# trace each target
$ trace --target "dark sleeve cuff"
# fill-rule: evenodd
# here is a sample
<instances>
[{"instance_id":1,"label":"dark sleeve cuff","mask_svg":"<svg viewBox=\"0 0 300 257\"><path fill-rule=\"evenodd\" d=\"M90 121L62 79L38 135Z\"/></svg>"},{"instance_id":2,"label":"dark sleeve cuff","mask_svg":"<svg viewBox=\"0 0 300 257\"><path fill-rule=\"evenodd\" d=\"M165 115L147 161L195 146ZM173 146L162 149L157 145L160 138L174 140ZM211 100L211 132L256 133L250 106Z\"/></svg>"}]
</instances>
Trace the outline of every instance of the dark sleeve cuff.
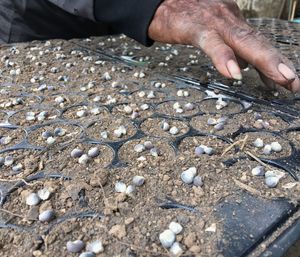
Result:
<instances>
[{"instance_id":1,"label":"dark sleeve cuff","mask_svg":"<svg viewBox=\"0 0 300 257\"><path fill-rule=\"evenodd\" d=\"M136 40L142 44L148 46L154 43L148 36L148 28L158 7L163 0L95 0L94 5L94 15L96 20L108 24L112 33L120 34L122 33Z\"/></svg>"}]
</instances>

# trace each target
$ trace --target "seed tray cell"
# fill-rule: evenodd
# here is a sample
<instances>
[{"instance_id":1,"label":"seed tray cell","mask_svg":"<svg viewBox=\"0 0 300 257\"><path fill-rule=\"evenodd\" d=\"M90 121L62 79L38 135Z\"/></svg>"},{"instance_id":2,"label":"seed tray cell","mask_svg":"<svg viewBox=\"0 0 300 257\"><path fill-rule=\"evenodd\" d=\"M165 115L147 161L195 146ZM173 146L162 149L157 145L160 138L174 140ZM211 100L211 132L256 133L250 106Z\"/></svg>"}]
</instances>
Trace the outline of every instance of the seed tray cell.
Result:
<instances>
[{"instance_id":1,"label":"seed tray cell","mask_svg":"<svg viewBox=\"0 0 300 257\"><path fill-rule=\"evenodd\" d=\"M13 126L29 127L35 125L41 125L48 122L58 119L60 117L60 113L58 110L51 108L45 107L39 106L41 107L24 109L17 111L9 116L8 121L9 124Z\"/></svg>"},{"instance_id":2,"label":"seed tray cell","mask_svg":"<svg viewBox=\"0 0 300 257\"><path fill-rule=\"evenodd\" d=\"M104 107L100 107L96 105L87 105L83 104L81 105L77 105L66 108L62 113L62 119L67 120L73 122L81 123L81 122L85 123L87 119L88 120L99 119L108 118L109 114L108 110Z\"/></svg>"},{"instance_id":3,"label":"seed tray cell","mask_svg":"<svg viewBox=\"0 0 300 257\"><path fill-rule=\"evenodd\" d=\"M191 102L185 101L176 101L172 100L174 101L167 101L158 105L157 104L156 111L157 113L169 117L190 117L195 115L201 112L200 109L199 104L195 103L193 103L193 108L191 109L187 109L185 106ZM180 106L178 107L180 108L175 108L176 105Z\"/></svg>"},{"instance_id":4,"label":"seed tray cell","mask_svg":"<svg viewBox=\"0 0 300 257\"><path fill-rule=\"evenodd\" d=\"M14 164L23 163L24 171L16 168L12 173L11 166L1 166L0 203L8 212L0 213L0 234L6 237L10 233L15 237L5 242L4 253L9 255L15 251L15 241L26 240L23 252L30 254L35 250L41 251L41 255L66 255L66 241L81 239L86 243L100 237L104 244L104 257L116 254L127 256L138 256L163 255L165 251L159 241L159 234L166 229L171 221L177 221L185 228L178 238L186 255L231 256L243 257L249 254L260 256L262 242L272 251L274 240L279 236L279 245L283 236L300 237L299 232L279 231L281 226L289 222L299 209L299 181L300 167L299 158L300 146L298 142L300 111L297 98L280 91L277 97L257 84L257 78L246 79L254 74L251 68L240 84L220 77L202 52L193 47L156 44L151 48L145 48L122 36L63 41L58 40L18 45L1 49L1 54L20 67L25 67L21 74L12 77L1 61L0 67L4 72L0 79L1 87L0 104L19 97L22 101L15 105L7 105L0 113L1 122L8 117L11 125L18 125L17 130L1 128L2 136L8 132L16 140L0 148L0 157L13 156ZM275 20L249 20L269 37L295 64L299 71L299 26ZM284 174L276 188L268 188L263 176L253 176L250 170L261 164L267 170L277 170ZM51 199L31 208L25 204L24 197L26 193L39 190L44 187L52 190ZM41 109L54 111L59 119L39 120L29 123L24 120L28 109L37 112ZM133 195L117 193L115 187L117 182L124 182L127 186L132 185L134 175L141 175L146 179L144 185L135 187ZM282 150L268 155L262 153L262 149L253 146L253 141L259 137L267 144L277 141L282 146ZM203 181L203 186L183 183L181 172L196 166L197 174ZM52 208L56 213L56 218L48 224L36 221L38 214L46 208ZM71 157L71 152L78 147L86 154L97 146L100 154L93 158ZM96 106L101 110L98 115L80 115L81 110L91 111ZM161 128L163 122L179 130L173 134ZM17 216L12 219L11 212L32 219L29 223ZM202 153L198 147L211 148L211 153ZM215 130L213 119L224 125ZM47 241L38 240L42 235Z\"/></svg>"},{"instance_id":5,"label":"seed tray cell","mask_svg":"<svg viewBox=\"0 0 300 257\"><path fill-rule=\"evenodd\" d=\"M57 172L66 176L71 177L76 181L76 179L83 179L87 173L91 174L99 172L103 169L107 167L112 162L114 155L112 149L108 146L100 144L74 143L58 148L52 150L47 153L45 162L44 163L44 168L49 172ZM93 157L89 157L87 163L79 163L80 160L79 157L71 157L71 154L74 149L79 149L83 151L83 154L87 155L90 149L97 148L99 152L98 156Z\"/></svg>"},{"instance_id":6,"label":"seed tray cell","mask_svg":"<svg viewBox=\"0 0 300 257\"><path fill-rule=\"evenodd\" d=\"M185 121L181 121L177 119L167 119L167 120L163 118L149 118L145 120L144 120L142 124L141 125L141 129L146 135L154 137L165 138L175 138L179 136L181 136L185 134L189 131L189 127L187 122ZM172 128L176 128L175 131L178 130L177 134L172 133ZM165 126L169 128L167 129L163 130L163 126Z\"/></svg>"},{"instance_id":7,"label":"seed tray cell","mask_svg":"<svg viewBox=\"0 0 300 257\"><path fill-rule=\"evenodd\" d=\"M27 135L26 131L21 128L16 129L8 128L0 128L0 134L1 132L0 141L0 150L1 152L5 150L6 149L11 148L17 145L22 143L22 141L24 141Z\"/></svg>"},{"instance_id":8,"label":"seed tray cell","mask_svg":"<svg viewBox=\"0 0 300 257\"><path fill-rule=\"evenodd\" d=\"M29 128L28 137L28 144L35 147L39 148L48 147L55 147L59 145L67 144L75 140L80 138L82 132L82 128L78 125L70 123L62 122L53 122L53 123L42 125ZM47 140L52 142L50 144ZM54 139L51 140L49 138Z\"/></svg>"}]
</instances>

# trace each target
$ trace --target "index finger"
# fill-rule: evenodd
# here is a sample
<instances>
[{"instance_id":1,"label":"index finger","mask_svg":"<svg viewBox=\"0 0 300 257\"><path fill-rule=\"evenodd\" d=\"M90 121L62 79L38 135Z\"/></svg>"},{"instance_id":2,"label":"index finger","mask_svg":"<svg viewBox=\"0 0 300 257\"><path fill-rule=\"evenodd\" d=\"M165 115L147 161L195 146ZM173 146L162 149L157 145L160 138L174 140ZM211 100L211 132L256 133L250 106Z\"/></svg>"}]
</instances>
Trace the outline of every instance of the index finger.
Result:
<instances>
[{"instance_id":1,"label":"index finger","mask_svg":"<svg viewBox=\"0 0 300 257\"><path fill-rule=\"evenodd\" d=\"M245 23L246 24L240 25L236 25L231 27L224 32L224 41L233 49L235 53L248 62L257 68L266 77L272 80L277 84L281 85L295 92L300 90L300 85L298 75L294 72L294 68L292 64L286 60L278 50L270 44L270 42L260 33L255 30Z\"/></svg>"}]
</instances>

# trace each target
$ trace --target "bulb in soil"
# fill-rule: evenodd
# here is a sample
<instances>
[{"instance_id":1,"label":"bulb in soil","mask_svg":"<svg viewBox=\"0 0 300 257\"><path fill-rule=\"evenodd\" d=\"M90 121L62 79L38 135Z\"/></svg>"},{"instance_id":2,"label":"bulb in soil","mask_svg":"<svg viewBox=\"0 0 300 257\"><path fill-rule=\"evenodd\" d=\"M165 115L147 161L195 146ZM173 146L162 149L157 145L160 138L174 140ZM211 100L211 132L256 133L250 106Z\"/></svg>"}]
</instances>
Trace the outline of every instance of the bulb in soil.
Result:
<instances>
[{"instance_id":1,"label":"bulb in soil","mask_svg":"<svg viewBox=\"0 0 300 257\"><path fill-rule=\"evenodd\" d=\"M179 133L179 129L178 128L174 126L175 127L171 127L169 131L170 134L173 135L177 135Z\"/></svg>"},{"instance_id":2,"label":"bulb in soil","mask_svg":"<svg viewBox=\"0 0 300 257\"><path fill-rule=\"evenodd\" d=\"M272 149L271 145L268 144L264 146L266 147L263 148L263 154L266 155L270 155L272 151Z\"/></svg>"},{"instance_id":3,"label":"bulb in soil","mask_svg":"<svg viewBox=\"0 0 300 257\"><path fill-rule=\"evenodd\" d=\"M142 176L134 176L132 180L133 184L136 186L142 186L145 182L145 178Z\"/></svg>"},{"instance_id":4,"label":"bulb in soil","mask_svg":"<svg viewBox=\"0 0 300 257\"><path fill-rule=\"evenodd\" d=\"M144 144L145 148L148 150L152 149L154 146L151 141L145 141Z\"/></svg>"},{"instance_id":5,"label":"bulb in soil","mask_svg":"<svg viewBox=\"0 0 300 257\"><path fill-rule=\"evenodd\" d=\"M264 143L262 139L261 138L258 138L253 142L253 146L257 148L262 148L264 145Z\"/></svg>"},{"instance_id":6,"label":"bulb in soil","mask_svg":"<svg viewBox=\"0 0 300 257\"><path fill-rule=\"evenodd\" d=\"M89 157L94 158L98 156L99 156L100 152L99 148L97 147L91 147L93 148L89 149L88 154Z\"/></svg>"},{"instance_id":7,"label":"bulb in soil","mask_svg":"<svg viewBox=\"0 0 300 257\"><path fill-rule=\"evenodd\" d=\"M204 150L205 154L209 155L213 155L215 151L214 150L213 148L205 146L200 146L204 148Z\"/></svg>"},{"instance_id":8,"label":"bulb in soil","mask_svg":"<svg viewBox=\"0 0 300 257\"><path fill-rule=\"evenodd\" d=\"M77 240L73 241L68 241L66 246L68 251L68 252L77 253L81 251L84 247L84 242L80 240Z\"/></svg>"},{"instance_id":9,"label":"bulb in soil","mask_svg":"<svg viewBox=\"0 0 300 257\"><path fill-rule=\"evenodd\" d=\"M14 160L12 156L6 156L4 160L4 165L7 166L11 166L14 162Z\"/></svg>"},{"instance_id":10,"label":"bulb in soil","mask_svg":"<svg viewBox=\"0 0 300 257\"><path fill-rule=\"evenodd\" d=\"M168 131L170 129L170 125L166 122L163 122L161 126L162 130L164 131Z\"/></svg>"},{"instance_id":11,"label":"bulb in soil","mask_svg":"<svg viewBox=\"0 0 300 257\"><path fill-rule=\"evenodd\" d=\"M104 251L104 248L102 242L99 240L95 240L97 241L94 241L88 244L86 248L89 252L92 252L96 254L100 253Z\"/></svg>"},{"instance_id":12,"label":"bulb in soil","mask_svg":"<svg viewBox=\"0 0 300 257\"><path fill-rule=\"evenodd\" d=\"M132 185L129 185L126 189L125 193L128 195L130 195L134 193L135 189L136 188Z\"/></svg>"},{"instance_id":13,"label":"bulb in soil","mask_svg":"<svg viewBox=\"0 0 300 257\"><path fill-rule=\"evenodd\" d=\"M42 131L42 138L46 139L54 135L52 132L48 131L44 131L43 133Z\"/></svg>"},{"instance_id":14,"label":"bulb in soil","mask_svg":"<svg viewBox=\"0 0 300 257\"><path fill-rule=\"evenodd\" d=\"M55 136L60 137L64 136L66 134L66 130L61 128L55 128L54 133Z\"/></svg>"},{"instance_id":15,"label":"bulb in soil","mask_svg":"<svg viewBox=\"0 0 300 257\"><path fill-rule=\"evenodd\" d=\"M80 149L76 148L72 150L71 153L71 157L75 158L79 158L83 155L83 151Z\"/></svg>"},{"instance_id":16,"label":"bulb in soil","mask_svg":"<svg viewBox=\"0 0 300 257\"><path fill-rule=\"evenodd\" d=\"M174 242L169 251L172 257L178 257L182 255L183 254L183 250L178 242Z\"/></svg>"},{"instance_id":17,"label":"bulb in soil","mask_svg":"<svg viewBox=\"0 0 300 257\"><path fill-rule=\"evenodd\" d=\"M90 159L88 155L87 154L84 154L78 159L78 163L84 165L86 165L89 161Z\"/></svg>"},{"instance_id":18,"label":"bulb in soil","mask_svg":"<svg viewBox=\"0 0 300 257\"><path fill-rule=\"evenodd\" d=\"M127 114L131 114L133 111L133 109L129 106L128 105L124 107L124 112Z\"/></svg>"},{"instance_id":19,"label":"bulb in soil","mask_svg":"<svg viewBox=\"0 0 300 257\"><path fill-rule=\"evenodd\" d=\"M90 112L92 115L96 115L100 114L100 108L96 107L97 108L92 108L90 111Z\"/></svg>"},{"instance_id":20,"label":"bulb in soil","mask_svg":"<svg viewBox=\"0 0 300 257\"><path fill-rule=\"evenodd\" d=\"M270 188L275 188L278 184L280 179L279 178L275 176L270 176L272 177L266 177L265 180L265 184Z\"/></svg>"},{"instance_id":21,"label":"bulb in soil","mask_svg":"<svg viewBox=\"0 0 300 257\"><path fill-rule=\"evenodd\" d=\"M29 194L26 198L26 204L30 206L34 206L39 204L41 200L39 196L35 193L33 193Z\"/></svg>"},{"instance_id":22,"label":"bulb in soil","mask_svg":"<svg viewBox=\"0 0 300 257\"><path fill-rule=\"evenodd\" d=\"M218 123L216 119L212 118L209 118L207 121L207 125L212 126L216 125Z\"/></svg>"},{"instance_id":23,"label":"bulb in soil","mask_svg":"<svg viewBox=\"0 0 300 257\"><path fill-rule=\"evenodd\" d=\"M104 131L100 133L100 135L103 139L107 139L108 137L108 132Z\"/></svg>"},{"instance_id":24,"label":"bulb in soil","mask_svg":"<svg viewBox=\"0 0 300 257\"><path fill-rule=\"evenodd\" d=\"M194 104L190 103L186 103L188 104L185 104L184 109L187 111L191 111L195 109L195 108Z\"/></svg>"},{"instance_id":25,"label":"bulb in soil","mask_svg":"<svg viewBox=\"0 0 300 257\"><path fill-rule=\"evenodd\" d=\"M46 210L39 214L39 221L44 222L49 222L55 218L55 214L53 210Z\"/></svg>"},{"instance_id":26,"label":"bulb in soil","mask_svg":"<svg viewBox=\"0 0 300 257\"><path fill-rule=\"evenodd\" d=\"M117 182L115 185L115 191L118 193L125 193L127 188L126 184L122 182Z\"/></svg>"},{"instance_id":27,"label":"bulb in soil","mask_svg":"<svg viewBox=\"0 0 300 257\"><path fill-rule=\"evenodd\" d=\"M50 136L51 137L46 138L48 139L46 140L48 145L51 145L55 143L56 141L56 139L55 138Z\"/></svg>"},{"instance_id":28,"label":"bulb in soil","mask_svg":"<svg viewBox=\"0 0 300 257\"><path fill-rule=\"evenodd\" d=\"M77 117L81 118L86 116L87 115L87 111L85 110L80 110L76 112Z\"/></svg>"},{"instance_id":29,"label":"bulb in soil","mask_svg":"<svg viewBox=\"0 0 300 257\"><path fill-rule=\"evenodd\" d=\"M155 96L154 91L150 91L148 95L147 96L148 99L152 99L156 97Z\"/></svg>"},{"instance_id":30,"label":"bulb in soil","mask_svg":"<svg viewBox=\"0 0 300 257\"><path fill-rule=\"evenodd\" d=\"M149 109L149 105L148 104L144 104L140 106L140 109L144 111Z\"/></svg>"},{"instance_id":31,"label":"bulb in soil","mask_svg":"<svg viewBox=\"0 0 300 257\"><path fill-rule=\"evenodd\" d=\"M169 224L169 228L172 232L176 234L176 235L181 233L183 229L183 228L179 223L175 222L172 222Z\"/></svg>"},{"instance_id":32,"label":"bulb in soil","mask_svg":"<svg viewBox=\"0 0 300 257\"><path fill-rule=\"evenodd\" d=\"M279 142L273 142L272 141L271 146L272 151L277 152L281 152L282 151L282 147Z\"/></svg>"},{"instance_id":33,"label":"bulb in soil","mask_svg":"<svg viewBox=\"0 0 300 257\"><path fill-rule=\"evenodd\" d=\"M50 198L51 194L51 192L46 188L42 188L44 189L40 189L37 193L40 198L40 199L44 200L48 200Z\"/></svg>"},{"instance_id":34,"label":"bulb in soil","mask_svg":"<svg viewBox=\"0 0 300 257\"><path fill-rule=\"evenodd\" d=\"M155 157L158 157L160 154L160 150L158 148L154 147L155 148L150 149L150 154Z\"/></svg>"},{"instance_id":35,"label":"bulb in soil","mask_svg":"<svg viewBox=\"0 0 300 257\"><path fill-rule=\"evenodd\" d=\"M253 168L251 172L253 176L264 176L265 174L265 168L262 166L258 166L254 168Z\"/></svg>"},{"instance_id":36,"label":"bulb in soil","mask_svg":"<svg viewBox=\"0 0 300 257\"><path fill-rule=\"evenodd\" d=\"M145 150L145 146L142 144L138 144L134 146L134 151L138 153L140 153L144 151Z\"/></svg>"},{"instance_id":37,"label":"bulb in soil","mask_svg":"<svg viewBox=\"0 0 300 257\"><path fill-rule=\"evenodd\" d=\"M174 232L168 229L169 230L166 230L159 235L159 239L163 247L168 248L170 248L173 244L175 241L176 237Z\"/></svg>"},{"instance_id":38,"label":"bulb in soil","mask_svg":"<svg viewBox=\"0 0 300 257\"><path fill-rule=\"evenodd\" d=\"M181 107L180 103L177 102L173 104L173 109L175 109L176 110L181 108Z\"/></svg>"},{"instance_id":39,"label":"bulb in soil","mask_svg":"<svg viewBox=\"0 0 300 257\"><path fill-rule=\"evenodd\" d=\"M196 175L196 171L195 173L194 169L189 168L191 169L186 170L181 173L181 178L184 183L189 184L193 183L193 181Z\"/></svg>"},{"instance_id":40,"label":"bulb in soil","mask_svg":"<svg viewBox=\"0 0 300 257\"><path fill-rule=\"evenodd\" d=\"M195 186L202 187L203 185L203 181L201 176L196 176L193 181L193 185Z\"/></svg>"},{"instance_id":41,"label":"bulb in soil","mask_svg":"<svg viewBox=\"0 0 300 257\"><path fill-rule=\"evenodd\" d=\"M214 128L216 131L220 131L224 129L224 123L219 123L215 125Z\"/></svg>"},{"instance_id":42,"label":"bulb in soil","mask_svg":"<svg viewBox=\"0 0 300 257\"><path fill-rule=\"evenodd\" d=\"M205 153L204 148L200 146L199 146L195 148L195 155L200 156Z\"/></svg>"}]
</instances>

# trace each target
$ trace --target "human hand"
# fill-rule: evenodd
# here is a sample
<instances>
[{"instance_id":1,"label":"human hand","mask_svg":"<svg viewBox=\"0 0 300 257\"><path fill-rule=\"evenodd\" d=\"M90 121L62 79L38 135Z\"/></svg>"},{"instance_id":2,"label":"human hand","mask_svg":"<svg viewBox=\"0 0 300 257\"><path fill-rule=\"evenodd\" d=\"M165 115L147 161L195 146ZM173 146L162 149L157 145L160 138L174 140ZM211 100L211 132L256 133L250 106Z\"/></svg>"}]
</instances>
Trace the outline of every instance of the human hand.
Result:
<instances>
[{"instance_id":1,"label":"human hand","mask_svg":"<svg viewBox=\"0 0 300 257\"><path fill-rule=\"evenodd\" d=\"M211 59L218 71L226 77L240 80L242 79L241 68L245 68L248 63L254 66L258 71L264 83L269 86L273 87L278 84L294 92L300 91L300 82L292 63L270 44L266 38L247 24L234 0L164 0L157 10L151 23L148 30L148 34L151 39L159 42L177 44L189 44L202 49Z\"/></svg>"}]
</instances>

